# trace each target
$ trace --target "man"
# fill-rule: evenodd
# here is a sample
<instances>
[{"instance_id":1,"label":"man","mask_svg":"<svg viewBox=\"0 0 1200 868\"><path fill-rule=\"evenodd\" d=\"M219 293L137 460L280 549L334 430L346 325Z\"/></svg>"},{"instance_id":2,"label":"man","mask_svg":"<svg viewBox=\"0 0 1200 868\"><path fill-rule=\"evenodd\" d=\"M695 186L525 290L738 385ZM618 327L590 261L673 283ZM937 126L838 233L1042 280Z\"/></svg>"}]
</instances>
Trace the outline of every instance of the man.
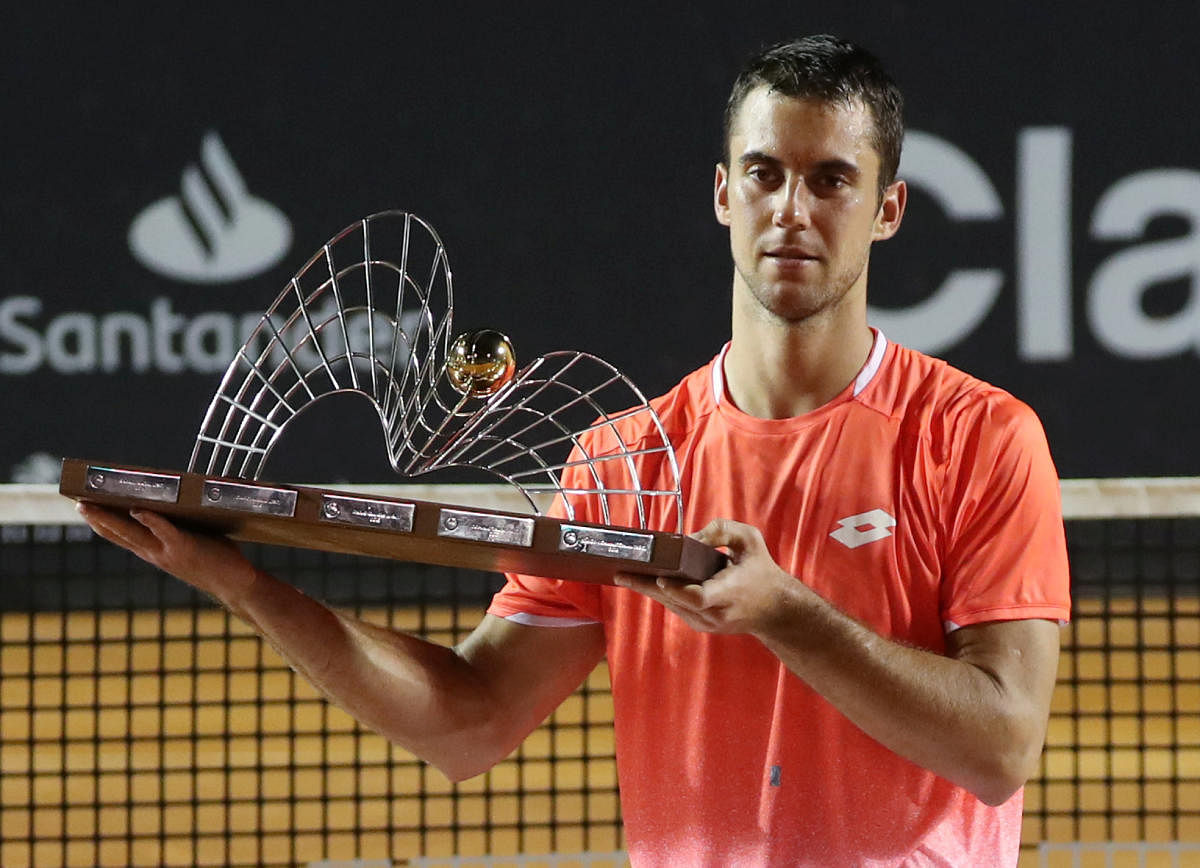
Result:
<instances>
[{"instance_id":1,"label":"man","mask_svg":"<svg viewBox=\"0 0 1200 868\"><path fill-rule=\"evenodd\" d=\"M1065 551L1056 477L1040 426L1030 410L1000 390L888 341L866 325L866 285L871 244L895 234L905 211L906 185L895 178L902 132L900 95L872 55L832 37L811 37L770 49L752 60L734 86L726 116L726 153L713 185L716 217L729 228L734 267L732 340L717 358L653 403L680 457L686 529L730 552L731 565L700 586L623 575L617 588L512 576L472 635L454 651L335 613L250 565L227 543L183 533L153 513L120 516L88 506L83 512L98 532L208 592L249 622L322 691L362 721L458 779L477 774L505 756L607 655L613 682L619 771L629 851L635 865L1015 865L1021 814L1020 790L1040 755L1056 668L1059 622L1069 615Z\"/></svg>"}]
</instances>

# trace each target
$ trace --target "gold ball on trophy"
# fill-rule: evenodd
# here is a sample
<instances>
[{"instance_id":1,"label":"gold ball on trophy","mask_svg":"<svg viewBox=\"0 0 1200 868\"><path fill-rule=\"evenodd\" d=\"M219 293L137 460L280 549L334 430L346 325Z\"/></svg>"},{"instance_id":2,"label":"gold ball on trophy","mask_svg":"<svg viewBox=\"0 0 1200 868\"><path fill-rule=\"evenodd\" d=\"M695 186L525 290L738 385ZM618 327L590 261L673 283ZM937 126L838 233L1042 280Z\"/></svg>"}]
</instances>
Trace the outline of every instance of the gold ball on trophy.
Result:
<instances>
[{"instance_id":1,"label":"gold ball on trophy","mask_svg":"<svg viewBox=\"0 0 1200 868\"><path fill-rule=\"evenodd\" d=\"M512 380L516 367L514 350L510 341L504 334L492 329L479 329L461 334L451 346L446 364L446 370L449 381L458 392L469 397L484 397L495 394Z\"/></svg>"}]
</instances>

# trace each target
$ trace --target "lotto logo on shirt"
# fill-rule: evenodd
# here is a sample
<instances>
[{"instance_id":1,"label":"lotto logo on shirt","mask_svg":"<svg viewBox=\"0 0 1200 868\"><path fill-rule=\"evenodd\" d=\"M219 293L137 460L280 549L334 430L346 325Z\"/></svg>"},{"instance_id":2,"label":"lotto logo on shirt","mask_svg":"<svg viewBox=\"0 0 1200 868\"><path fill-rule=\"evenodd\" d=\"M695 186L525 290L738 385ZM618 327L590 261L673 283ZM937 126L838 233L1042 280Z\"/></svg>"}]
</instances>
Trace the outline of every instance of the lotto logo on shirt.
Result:
<instances>
[{"instance_id":1,"label":"lotto logo on shirt","mask_svg":"<svg viewBox=\"0 0 1200 868\"><path fill-rule=\"evenodd\" d=\"M881 509L876 508L872 510L838 520L839 527L828 535L851 549L892 536L891 528L897 524L896 518Z\"/></svg>"}]
</instances>

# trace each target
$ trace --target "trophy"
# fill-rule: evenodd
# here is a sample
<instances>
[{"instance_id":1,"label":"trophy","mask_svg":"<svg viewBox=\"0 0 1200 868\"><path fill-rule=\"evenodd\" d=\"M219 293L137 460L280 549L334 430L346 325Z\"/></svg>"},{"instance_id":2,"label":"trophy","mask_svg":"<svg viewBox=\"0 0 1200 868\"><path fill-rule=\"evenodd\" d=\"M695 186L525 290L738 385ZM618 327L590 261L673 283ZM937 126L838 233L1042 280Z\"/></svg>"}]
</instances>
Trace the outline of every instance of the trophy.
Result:
<instances>
[{"instance_id":1,"label":"trophy","mask_svg":"<svg viewBox=\"0 0 1200 868\"><path fill-rule=\"evenodd\" d=\"M519 367L510 339L492 328L453 334L453 286L447 254L434 228L411 212L387 211L361 219L333 237L307 262L269 306L226 370L199 429L186 473L70 458L64 460L59 490L66 496L111 506L153 509L186 526L251 541L591 582L610 582L615 572L630 572L702 581L724 566L724 555L682 534L683 506L675 451L655 410L628 377L596 355L572 351L550 352ZM382 426L389 464L407 480L447 468L472 468L512 485L529 505L528 513L478 508L262 481L259 474L292 420L330 394L358 394L371 402Z\"/></svg>"}]
</instances>

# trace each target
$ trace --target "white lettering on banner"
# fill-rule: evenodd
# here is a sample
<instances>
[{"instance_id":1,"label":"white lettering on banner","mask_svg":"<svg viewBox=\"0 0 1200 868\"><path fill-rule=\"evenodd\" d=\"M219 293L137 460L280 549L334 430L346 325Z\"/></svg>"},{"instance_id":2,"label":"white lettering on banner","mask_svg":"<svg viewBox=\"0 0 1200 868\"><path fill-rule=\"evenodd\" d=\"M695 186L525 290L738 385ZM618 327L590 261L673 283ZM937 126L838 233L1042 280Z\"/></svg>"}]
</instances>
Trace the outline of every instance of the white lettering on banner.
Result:
<instances>
[{"instance_id":1,"label":"white lettering on banner","mask_svg":"<svg viewBox=\"0 0 1200 868\"><path fill-rule=\"evenodd\" d=\"M0 373L20 375L32 373L40 367L44 359L44 351L41 334L20 322L19 316L37 316L41 310L41 303L38 298L27 296L13 296L0 303L0 339L20 349L20 354L7 351L0 353Z\"/></svg>"},{"instance_id":2,"label":"white lettering on banner","mask_svg":"<svg viewBox=\"0 0 1200 868\"><path fill-rule=\"evenodd\" d=\"M1097 267L1086 293L1088 322L1099 343L1115 355L1136 359L1162 358L1200 347L1200 171L1165 168L1144 171L1116 181L1102 196L1091 217L1090 236L1099 241L1137 241L1153 218L1167 215L1189 221L1192 231L1182 238L1149 242L1114 253ZM1024 361L1069 360L1074 354L1072 307L1072 133L1062 126L1020 129L1017 141L1016 222L1016 264L1017 356ZM869 319L897 341L933 354L952 349L979 327L999 299L1005 273L998 269L953 269L926 300L904 308L869 308ZM1003 206L985 172L969 155L937 136L913 130L907 135L900 173L914 189L925 191L952 221L996 220L1004 215ZM1190 281L1189 303L1172 316L1149 316L1140 302L1151 285L1182 278Z\"/></svg>"},{"instance_id":3,"label":"white lettering on banner","mask_svg":"<svg viewBox=\"0 0 1200 868\"><path fill-rule=\"evenodd\" d=\"M1139 173L1121 180L1106 192L1094 210L1091 228L1092 237L1101 240L1125 240L1139 237L1154 217L1168 215L1181 217L1189 222L1193 232L1185 237L1147 243L1112 255L1094 274L1087 312L1092 329L1105 344L1131 358L1152 358L1200 348L1200 174L1182 170L1159 170ZM1190 278L1191 288L1186 306L1172 316L1152 317L1145 315L1141 302L1146 290L1154 284L1180 278Z\"/></svg>"},{"instance_id":4,"label":"white lettering on banner","mask_svg":"<svg viewBox=\"0 0 1200 868\"><path fill-rule=\"evenodd\" d=\"M39 327L42 300L31 296L12 296L0 302L0 374L28 375L44 367L61 374L129 373L212 373L224 371L241 345L248 341L263 317L260 313L205 312L190 316L175 311L169 298L154 298L146 315L125 311L108 313L64 312ZM345 317L346 333L356 354L365 352L373 331L376 355L391 360L393 329L384 314L376 312L373 330L368 327L368 320L361 312ZM321 356L311 339L301 345L301 336L308 330L303 318L290 323L273 323L283 341L294 348L291 358L306 371L321 365ZM338 322L338 327L322 331L321 350L330 359L344 354L346 345L335 309L333 298L308 309L313 323ZM406 364L409 343L420 335L420 311L409 311L402 315L401 330L405 337L396 346L397 365ZM273 336L263 328L247 351L253 359L263 352ZM288 359L277 344L268 358L271 366L282 364Z\"/></svg>"},{"instance_id":5,"label":"white lettering on banner","mask_svg":"<svg viewBox=\"0 0 1200 868\"><path fill-rule=\"evenodd\" d=\"M870 320L886 334L903 343L928 352L938 352L956 345L979 325L995 303L1004 279L1000 269L959 269L952 272L929 299L905 309L870 308ZM947 216L956 221L996 220L1004 214L999 196L985 173L967 154L948 142L920 131L909 131L906 136L900 173L909 183L927 191Z\"/></svg>"},{"instance_id":6,"label":"white lettering on banner","mask_svg":"<svg viewBox=\"0 0 1200 868\"><path fill-rule=\"evenodd\" d=\"M1017 223L1017 300L1018 353L1021 358L1032 361L1053 361L1071 358L1073 343L1071 291L1072 281L1071 241L1071 170L1072 140L1070 130L1063 128L1024 129L1018 136Z\"/></svg>"}]
</instances>

